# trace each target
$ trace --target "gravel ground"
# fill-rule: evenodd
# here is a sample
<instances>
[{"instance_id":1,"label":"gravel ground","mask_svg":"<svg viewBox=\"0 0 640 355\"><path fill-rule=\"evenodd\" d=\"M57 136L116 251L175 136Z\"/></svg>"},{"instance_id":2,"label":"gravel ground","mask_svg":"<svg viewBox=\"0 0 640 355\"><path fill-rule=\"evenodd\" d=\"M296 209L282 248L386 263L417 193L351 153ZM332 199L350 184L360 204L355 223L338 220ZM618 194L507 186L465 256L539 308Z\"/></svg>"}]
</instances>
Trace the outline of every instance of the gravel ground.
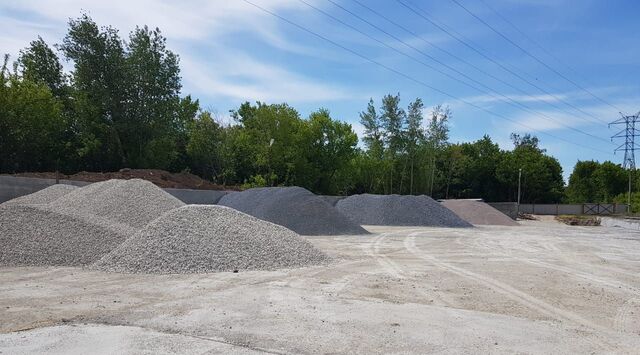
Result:
<instances>
[{"instance_id":1,"label":"gravel ground","mask_svg":"<svg viewBox=\"0 0 640 355\"><path fill-rule=\"evenodd\" d=\"M78 189L52 202L47 208L66 214L91 219L99 216L109 221L139 229L165 212L184 205L181 201L167 193L149 181L137 179L129 180L111 180L95 183Z\"/></svg>"},{"instance_id":2,"label":"gravel ground","mask_svg":"<svg viewBox=\"0 0 640 355\"><path fill-rule=\"evenodd\" d=\"M0 209L0 259L0 265L10 266L83 266L94 262L120 244L130 235L126 229L109 228L108 224L96 223L73 216L62 214L33 205L2 205Z\"/></svg>"},{"instance_id":3,"label":"gravel ground","mask_svg":"<svg viewBox=\"0 0 640 355\"><path fill-rule=\"evenodd\" d=\"M302 235L351 235L368 234L368 232L339 212L322 198L301 187L269 187L267 188L256 188L226 195L217 204L227 206L264 220L284 226Z\"/></svg>"},{"instance_id":4,"label":"gravel ground","mask_svg":"<svg viewBox=\"0 0 640 355\"><path fill-rule=\"evenodd\" d=\"M329 261L328 257L294 232L283 227L255 218L233 209L221 206L187 205L164 214L96 263L94 267L101 270L130 273L154 273L167 274L196 273L243 270L269 270L323 264Z\"/></svg>"},{"instance_id":5,"label":"gravel ground","mask_svg":"<svg viewBox=\"0 0 640 355\"><path fill-rule=\"evenodd\" d=\"M362 194L350 196L339 201L336 205L337 209L357 223L364 225L413 226L460 227L471 227L472 225L462 219L439 203L427 196L385 195Z\"/></svg>"},{"instance_id":6,"label":"gravel ground","mask_svg":"<svg viewBox=\"0 0 640 355\"><path fill-rule=\"evenodd\" d=\"M514 226L518 226L519 224L503 213L482 201L472 200L466 200L443 200L441 204L452 211L466 221L475 225L491 225Z\"/></svg>"},{"instance_id":7,"label":"gravel ground","mask_svg":"<svg viewBox=\"0 0 640 355\"><path fill-rule=\"evenodd\" d=\"M14 205L18 204L23 205L38 205L50 203L60 198L77 189L77 186L61 184L56 184L31 194L23 196L4 202L4 205Z\"/></svg>"}]
</instances>

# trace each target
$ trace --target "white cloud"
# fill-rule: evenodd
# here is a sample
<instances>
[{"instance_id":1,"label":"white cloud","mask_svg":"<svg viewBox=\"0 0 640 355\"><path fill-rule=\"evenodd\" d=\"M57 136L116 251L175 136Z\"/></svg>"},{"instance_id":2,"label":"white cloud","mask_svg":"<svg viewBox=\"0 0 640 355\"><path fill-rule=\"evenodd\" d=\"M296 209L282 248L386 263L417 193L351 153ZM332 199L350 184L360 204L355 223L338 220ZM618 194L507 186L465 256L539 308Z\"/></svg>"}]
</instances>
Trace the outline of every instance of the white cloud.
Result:
<instances>
[{"instance_id":1,"label":"white cloud","mask_svg":"<svg viewBox=\"0 0 640 355\"><path fill-rule=\"evenodd\" d=\"M354 98L353 94L337 86L322 83L316 79L308 78L280 67L257 60L241 52L227 51L208 60L204 60L193 57L183 57L181 63L185 80L185 86L211 97L225 97L240 100L275 102L301 102L338 100Z\"/></svg>"},{"instance_id":2,"label":"white cloud","mask_svg":"<svg viewBox=\"0 0 640 355\"><path fill-rule=\"evenodd\" d=\"M160 28L168 40L170 48L180 55L183 79L186 91L196 90L212 97L224 97L242 100L287 101L292 102L334 100L352 97L348 91L335 85L322 83L320 79L307 77L291 70L282 64L271 63L259 53L247 48L237 35L248 34L274 48L297 54L319 56L319 48L289 40L288 29L279 20L242 1L213 1L199 0L187 2L140 0L136 1L114 0L106 2L100 1L63 0L44 2L25 0L0 3L0 12L20 14L14 16L4 15L0 24L0 48L14 55L40 34L48 43L60 43L64 35L69 17L78 17L84 10L100 25L110 25L118 29L123 37L137 25L147 25ZM275 12L296 12L296 17L304 21L305 11L310 10L307 6L295 0L261 0L256 4Z\"/></svg>"}]
</instances>

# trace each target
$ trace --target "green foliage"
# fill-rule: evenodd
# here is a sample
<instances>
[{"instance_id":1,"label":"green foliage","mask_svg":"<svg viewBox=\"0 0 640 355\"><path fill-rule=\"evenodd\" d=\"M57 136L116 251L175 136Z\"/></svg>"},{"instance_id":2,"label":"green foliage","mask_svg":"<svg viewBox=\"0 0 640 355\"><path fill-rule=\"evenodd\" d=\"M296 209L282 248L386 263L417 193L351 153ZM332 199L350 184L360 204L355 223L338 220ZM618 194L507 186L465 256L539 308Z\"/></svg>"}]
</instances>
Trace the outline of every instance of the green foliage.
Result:
<instances>
[{"instance_id":1,"label":"green foliage","mask_svg":"<svg viewBox=\"0 0 640 355\"><path fill-rule=\"evenodd\" d=\"M10 73L7 67L8 57L5 57L4 63L0 72L0 153L0 171L6 172L17 171L32 171L55 170L58 160L63 157L64 144L62 140L66 123L62 114L62 105L53 95L44 82L28 80L21 77L16 72Z\"/></svg>"},{"instance_id":2,"label":"green foliage","mask_svg":"<svg viewBox=\"0 0 640 355\"><path fill-rule=\"evenodd\" d=\"M578 161L569 179L569 183L566 192L566 198L569 203L583 203L587 202L596 203L609 203L613 201L616 196L623 193L628 190L628 171L625 171L621 166L608 161L601 163L594 161Z\"/></svg>"},{"instance_id":3,"label":"green foliage","mask_svg":"<svg viewBox=\"0 0 640 355\"><path fill-rule=\"evenodd\" d=\"M456 144L449 143L449 126L453 116L449 107L435 106L425 119L423 101L419 97L404 107L399 94L384 96L377 106L372 98L358 117L364 128L363 147L358 147L358 138L350 125L334 118L327 109L319 109L305 118L294 108L286 104L244 103L230 113L235 123L223 126L191 96L181 96L179 57L167 47L166 40L157 28L137 27L123 40L117 30L108 26L101 27L85 14L69 21L68 31L60 44L52 48L39 37L22 50L11 72L7 57L0 73L0 172L41 171L60 169L64 171L113 171L124 167L166 169L172 171L189 171L216 182L247 187L297 185L322 194L382 193L427 194L437 198L483 198L489 201L515 201L517 197L518 171L522 169L522 202L558 202L563 198L571 202L601 202L618 201L626 190L628 173L613 163L577 162L565 193L560 164L539 147L539 139L529 134L512 134L513 150L503 150L487 136L475 142ZM66 75L54 48L58 49L74 68Z\"/></svg>"}]
</instances>

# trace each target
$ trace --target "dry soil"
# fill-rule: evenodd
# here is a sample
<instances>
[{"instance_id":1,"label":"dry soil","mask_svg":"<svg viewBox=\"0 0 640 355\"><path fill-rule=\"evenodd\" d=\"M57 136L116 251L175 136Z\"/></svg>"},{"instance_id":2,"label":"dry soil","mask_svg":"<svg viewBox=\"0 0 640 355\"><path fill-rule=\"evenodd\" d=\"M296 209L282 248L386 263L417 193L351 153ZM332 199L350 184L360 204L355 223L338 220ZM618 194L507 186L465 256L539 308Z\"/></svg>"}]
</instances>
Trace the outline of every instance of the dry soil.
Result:
<instances>
[{"instance_id":1,"label":"dry soil","mask_svg":"<svg viewBox=\"0 0 640 355\"><path fill-rule=\"evenodd\" d=\"M0 348L3 353L81 353L89 350L93 353L182 352L189 350L213 353L522 353L637 353L640 344L640 234L615 228L566 226L550 221L529 221L518 227L484 226L470 229L390 227L368 227L375 234L366 236L323 236L307 238L317 247L337 259L330 265L298 269L193 275L148 275L111 273L59 267L1 268L0 273Z\"/></svg>"}]
</instances>

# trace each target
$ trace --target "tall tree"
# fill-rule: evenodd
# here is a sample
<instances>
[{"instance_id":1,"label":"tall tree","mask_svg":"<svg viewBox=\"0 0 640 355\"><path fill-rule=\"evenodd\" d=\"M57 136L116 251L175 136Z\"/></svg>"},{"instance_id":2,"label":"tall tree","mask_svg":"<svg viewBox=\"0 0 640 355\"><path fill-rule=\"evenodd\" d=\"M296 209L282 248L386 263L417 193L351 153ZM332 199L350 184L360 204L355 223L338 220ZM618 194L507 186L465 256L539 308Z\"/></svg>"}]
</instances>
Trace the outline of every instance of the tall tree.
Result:
<instances>
[{"instance_id":1,"label":"tall tree","mask_svg":"<svg viewBox=\"0 0 640 355\"><path fill-rule=\"evenodd\" d=\"M147 26L138 27L131 33L127 48L124 64L126 70L125 89L126 101L124 107L124 118L117 126L124 150L126 164L133 166L148 167L153 166L167 169L175 158L174 133L176 122L179 118L176 114L180 101L179 93L181 88L178 59L177 55L166 48L166 40L161 34L159 29L150 30Z\"/></svg>"},{"instance_id":2,"label":"tall tree","mask_svg":"<svg viewBox=\"0 0 640 355\"><path fill-rule=\"evenodd\" d=\"M441 152L446 145L449 137L449 121L452 114L450 108L438 105L433 108L429 122L427 132L427 147L430 158L430 169L428 172L429 190L429 195L433 197L434 184L436 177L437 166L436 163L436 157L439 152Z\"/></svg>"},{"instance_id":3,"label":"tall tree","mask_svg":"<svg viewBox=\"0 0 640 355\"><path fill-rule=\"evenodd\" d=\"M385 130L385 140L387 151L387 156L388 162L387 166L389 177L389 192L393 194L394 188L394 178L398 154L403 153L405 147L404 132L406 125L406 112L400 106L400 94L395 95L387 94L382 98L381 115L382 126Z\"/></svg>"},{"instance_id":4,"label":"tall tree","mask_svg":"<svg viewBox=\"0 0 640 355\"><path fill-rule=\"evenodd\" d=\"M126 101L125 82L126 77L124 48L117 31L109 26L101 28L85 13L79 18L69 20L69 30L59 47L67 59L73 61L74 67L72 79L75 90L73 96L77 102L75 108L78 112L79 124L87 130L82 133L86 136L81 139L84 144L80 151L88 169L113 170L122 166L124 162L124 154L120 135L117 126L123 124L124 116L124 105Z\"/></svg>"},{"instance_id":5,"label":"tall tree","mask_svg":"<svg viewBox=\"0 0 640 355\"><path fill-rule=\"evenodd\" d=\"M425 133L422 126L423 120L423 114L424 104L420 98L416 98L413 102L409 104L407 112L407 127L406 134L407 152L410 163L410 183L409 194L413 194L414 180L414 166L419 145L422 144L425 138Z\"/></svg>"},{"instance_id":6,"label":"tall tree","mask_svg":"<svg viewBox=\"0 0 640 355\"><path fill-rule=\"evenodd\" d=\"M38 39L31 42L28 48L21 51L18 60L18 64L21 70L24 79L45 84L56 97L60 98L63 94L64 89L66 82L63 72L63 68L58 57L55 53L39 35Z\"/></svg>"}]
</instances>

